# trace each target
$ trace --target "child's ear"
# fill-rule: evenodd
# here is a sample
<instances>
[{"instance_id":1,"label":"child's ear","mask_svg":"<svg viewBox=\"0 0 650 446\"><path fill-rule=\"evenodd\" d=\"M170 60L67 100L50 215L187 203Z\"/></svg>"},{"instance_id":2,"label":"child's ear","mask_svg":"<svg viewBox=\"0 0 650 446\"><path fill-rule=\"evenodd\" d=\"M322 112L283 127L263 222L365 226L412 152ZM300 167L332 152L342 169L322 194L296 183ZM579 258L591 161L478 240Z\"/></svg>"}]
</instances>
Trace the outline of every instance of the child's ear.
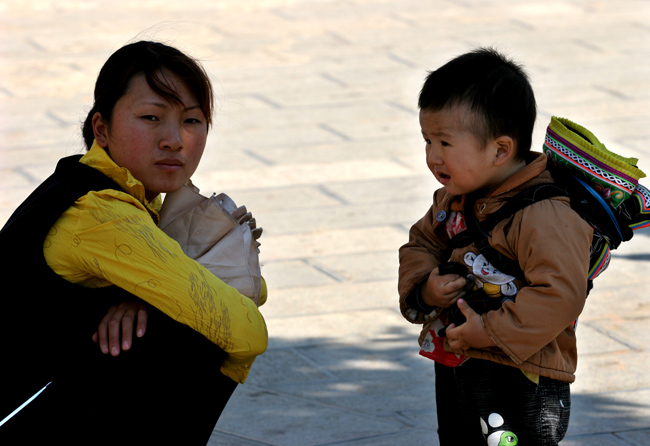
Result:
<instances>
[{"instance_id":1,"label":"child's ear","mask_svg":"<svg viewBox=\"0 0 650 446\"><path fill-rule=\"evenodd\" d=\"M108 146L108 135L107 137L108 129L108 125L99 112L96 112L92 119L92 126L95 139L100 147L105 148Z\"/></svg>"},{"instance_id":2,"label":"child's ear","mask_svg":"<svg viewBox=\"0 0 650 446\"><path fill-rule=\"evenodd\" d=\"M502 165L509 160L515 158L516 145L513 139L509 136L504 135L499 137L494 140L495 150L496 148L495 157L495 165L498 166Z\"/></svg>"}]
</instances>

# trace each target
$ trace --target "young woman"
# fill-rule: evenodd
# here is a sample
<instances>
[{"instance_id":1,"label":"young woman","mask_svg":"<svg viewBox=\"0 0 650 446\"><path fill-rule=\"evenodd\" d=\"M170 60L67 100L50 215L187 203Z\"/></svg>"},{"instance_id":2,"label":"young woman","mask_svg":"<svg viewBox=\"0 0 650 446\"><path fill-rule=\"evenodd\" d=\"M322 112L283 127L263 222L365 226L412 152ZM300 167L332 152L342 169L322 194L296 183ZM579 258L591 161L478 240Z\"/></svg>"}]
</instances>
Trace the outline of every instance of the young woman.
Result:
<instances>
[{"instance_id":1,"label":"young woman","mask_svg":"<svg viewBox=\"0 0 650 446\"><path fill-rule=\"evenodd\" d=\"M176 49L160 43L142 41L122 47L109 58L99 74L95 89L95 102L84 123L83 136L89 150L85 155L61 159L55 172L17 210L0 233L0 243L11 259L3 269L7 283L19 283L20 292L6 300L1 341L5 354L0 412L0 439L19 438L21 444L38 444L42 441L63 440L67 444L206 444L217 420L237 383L243 383L256 356L265 351L268 340L265 323L255 304L181 252L179 245L157 228L160 195L181 188L196 170L204 149L212 115L212 86L200 64ZM131 344L131 319L137 314L148 317L146 335ZM116 333L121 325L125 335L122 354ZM101 319L105 322L94 338L104 353L91 341ZM141 317L138 330L145 328ZM150 309L142 314L146 302Z\"/></svg>"}]
</instances>

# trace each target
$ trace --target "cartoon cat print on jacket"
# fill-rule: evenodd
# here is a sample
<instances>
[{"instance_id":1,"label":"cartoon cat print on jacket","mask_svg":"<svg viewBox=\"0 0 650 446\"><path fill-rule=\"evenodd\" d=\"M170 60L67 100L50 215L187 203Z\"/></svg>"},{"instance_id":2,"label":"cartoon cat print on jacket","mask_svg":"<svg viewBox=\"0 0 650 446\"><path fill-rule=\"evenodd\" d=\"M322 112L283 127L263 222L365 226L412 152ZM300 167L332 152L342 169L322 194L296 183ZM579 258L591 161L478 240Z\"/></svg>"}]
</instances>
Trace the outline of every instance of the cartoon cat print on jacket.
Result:
<instances>
[{"instance_id":1,"label":"cartoon cat print on jacket","mask_svg":"<svg viewBox=\"0 0 650 446\"><path fill-rule=\"evenodd\" d=\"M496 268L481 254L477 254L470 251L465 254L463 259L467 266L471 267L472 273L467 276L468 279L473 281L477 288L482 288L487 295L492 298L509 297L513 298L517 294L518 290L514 282L515 277L503 273Z\"/></svg>"}]
</instances>

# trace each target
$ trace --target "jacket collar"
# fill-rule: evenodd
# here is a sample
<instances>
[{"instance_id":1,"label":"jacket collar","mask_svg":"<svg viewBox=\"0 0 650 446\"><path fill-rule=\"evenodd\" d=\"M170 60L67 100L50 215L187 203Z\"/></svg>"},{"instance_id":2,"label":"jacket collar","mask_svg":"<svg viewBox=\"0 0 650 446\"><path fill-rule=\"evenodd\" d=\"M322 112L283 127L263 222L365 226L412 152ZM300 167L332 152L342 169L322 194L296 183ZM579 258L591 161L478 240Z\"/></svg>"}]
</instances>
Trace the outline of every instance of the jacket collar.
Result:
<instances>
[{"instance_id":1,"label":"jacket collar","mask_svg":"<svg viewBox=\"0 0 650 446\"><path fill-rule=\"evenodd\" d=\"M515 173L508 178L493 190L486 195L486 198L495 197L509 192L527 183L532 180L539 178L540 182L549 182L549 179L540 176L546 169L547 157L545 154L531 151L526 161L526 166Z\"/></svg>"},{"instance_id":2,"label":"jacket collar","mask_svg":"<svg viewBox=\"0 0 650 446\"><path fill-rule=\"evenodd\" d=\"M92 146L88 152L80 159L80 162L98 170L111 179L117 184L127 193L142 203L152 215L156 221L159 219L159 212L162 204L162 200L159 194L151 202L145 198L145 189L142 183L134 177L129 170L116 164L110 157L107 152L94 141Z\"/></svg>"}]
</instances>

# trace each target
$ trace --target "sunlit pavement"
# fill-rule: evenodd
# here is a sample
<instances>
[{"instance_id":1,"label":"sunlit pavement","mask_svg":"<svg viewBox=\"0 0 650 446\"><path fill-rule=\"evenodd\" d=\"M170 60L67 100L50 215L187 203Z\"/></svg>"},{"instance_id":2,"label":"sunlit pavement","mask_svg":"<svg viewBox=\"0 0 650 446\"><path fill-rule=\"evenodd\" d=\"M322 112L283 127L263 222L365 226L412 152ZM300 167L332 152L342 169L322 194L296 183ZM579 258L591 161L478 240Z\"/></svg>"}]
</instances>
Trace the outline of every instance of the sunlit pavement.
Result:
<instances>
[{"instance_id":1,"label":"sunlit pavement","mask_svg":"<svg viewBox=\"0 0 650 446\"><path fill-rule=\"evenodd\" d=\"M91 103L94 80L106 57L128 41L144 38L166 41L199 58L213 79L218 97L218 108L205 156L194 182L206 193L223 191L251 210L264 230L261 258L271 297L263 308L270 335L270 349L258 359L246 384L239 386L215 429L210 445L437 445L432 362L417 355L417 327L407 323L397 311L397 250L407 239L408 227L426 211L437 183L426 170L415 102L425 74L451 58L478 45L494 45L525 65L537 94L539 114L533 144L540 151L545 128L552 115L567 117L594 132L611 151L640 158L639 167L650 174L650 4L646 1L365 0L317 1L70 1L2 0L0 10L0 223L53 169L57 158L83 150L79 128ZM646 230L616 252L611 266L596 282L578 326L580 363L573 391L572 420L564 445L650 445L650 304L646 283L650 270L650 233Z\"/></svg>"}]
</instances>

